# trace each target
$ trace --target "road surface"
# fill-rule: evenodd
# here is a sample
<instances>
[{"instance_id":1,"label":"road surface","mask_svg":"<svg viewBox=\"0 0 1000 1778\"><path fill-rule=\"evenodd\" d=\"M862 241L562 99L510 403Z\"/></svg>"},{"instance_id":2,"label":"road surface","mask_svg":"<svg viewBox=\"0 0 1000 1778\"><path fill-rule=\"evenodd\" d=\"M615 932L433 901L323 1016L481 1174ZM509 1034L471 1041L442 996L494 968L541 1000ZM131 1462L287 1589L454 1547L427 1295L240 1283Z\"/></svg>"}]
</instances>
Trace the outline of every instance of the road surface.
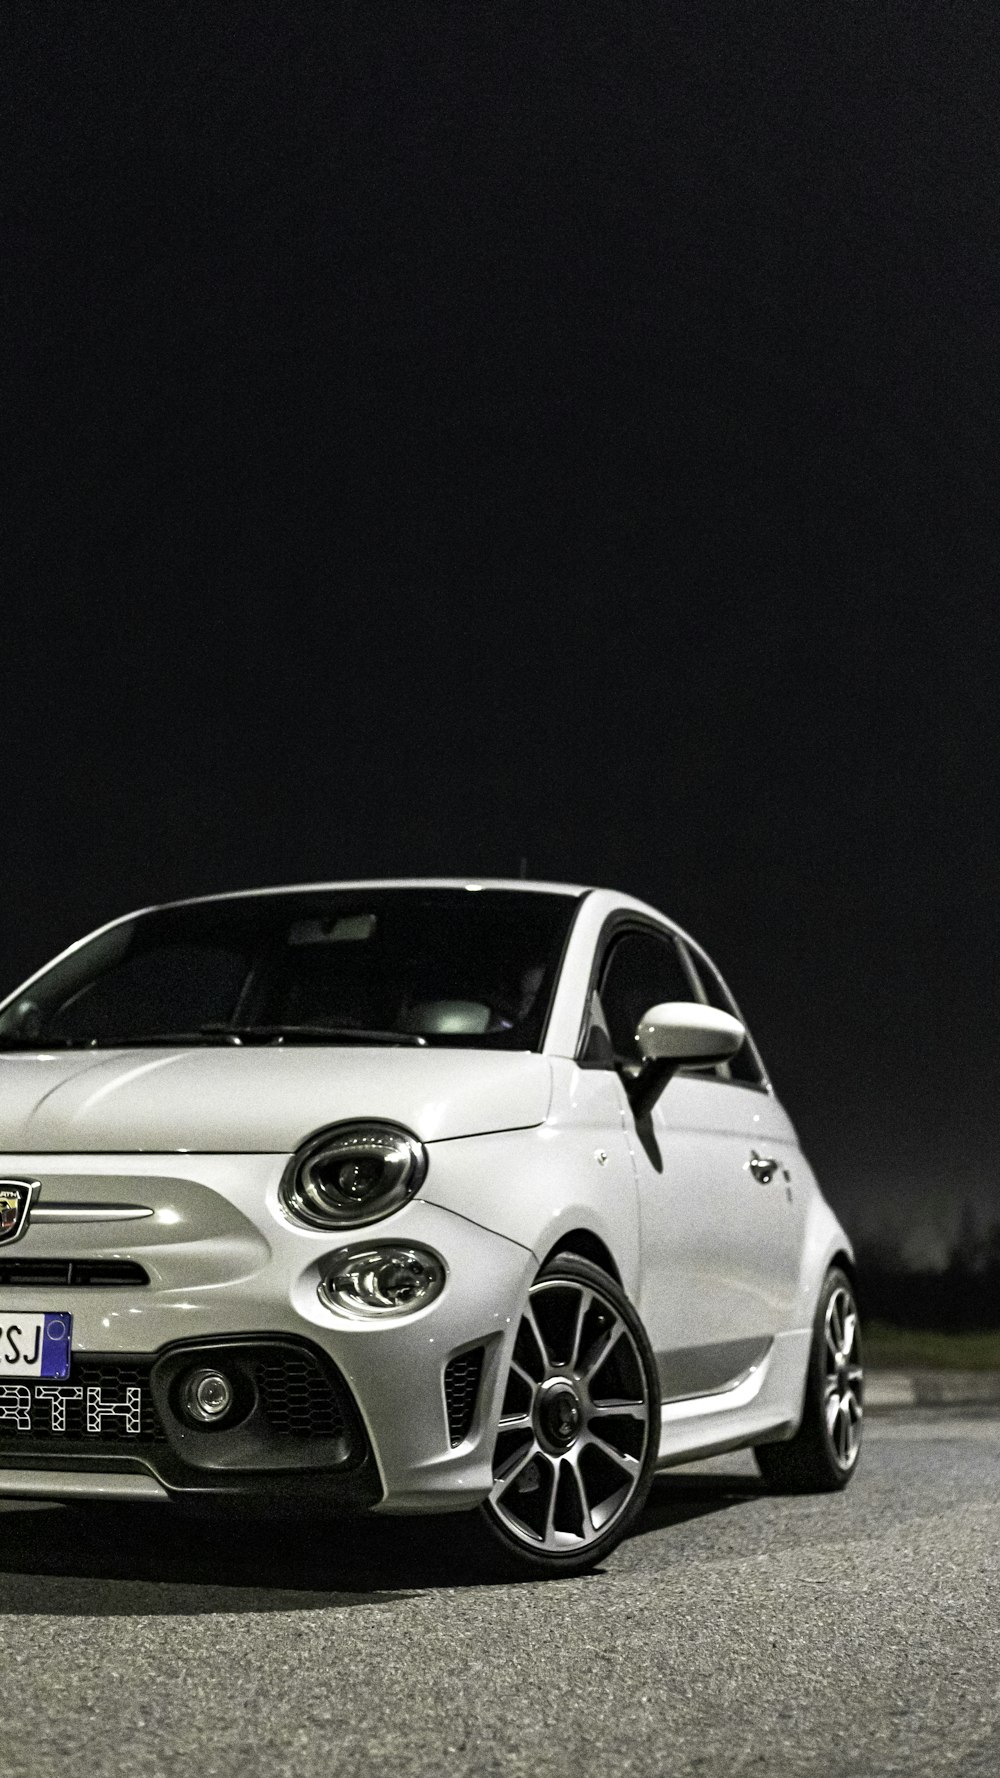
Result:
<instances>
[{"instance_id":1,"label":"road surface","mask_svg":"<svg viewBox=\"0 0 1000 1778\"><path fill-rule=\"evenodd\" d=\"M558 1583L486 1584L469 1569L453 1522L385 1522L329 1529L191 1524L155 1508L119 1510L9 1503L0 1508L0 1775L4 1778L97 1778L186 1773L196 1778L346 1778L573 1774L573 1778L729 1778L735 1774L993 1778L1000 1774L1000 1413L991 1410L889 1415L870 1421L863 1468L843 1497L769 1498L744 1453L687 1468L659 1481L638 1532L594 1576Z\"/></svg>"}]
</instances>

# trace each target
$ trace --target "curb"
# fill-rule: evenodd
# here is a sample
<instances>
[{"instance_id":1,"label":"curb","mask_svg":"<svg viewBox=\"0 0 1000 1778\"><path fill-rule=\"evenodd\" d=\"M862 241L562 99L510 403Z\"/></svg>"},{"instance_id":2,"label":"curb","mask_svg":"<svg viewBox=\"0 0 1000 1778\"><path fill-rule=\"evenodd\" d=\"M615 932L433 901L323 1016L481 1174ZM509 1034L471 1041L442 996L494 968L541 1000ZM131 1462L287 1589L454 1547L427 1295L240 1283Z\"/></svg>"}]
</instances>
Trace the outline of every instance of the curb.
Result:
<instances>
[{"instance_id":1,"label":"curb","mask_svg":"<svg viewBox=\"0 0 1000 1778\"><path fill-rule=\"evenodd\" d=\"M865 1376L864 1405L866 1410L878 1412L900 1407L1000 1403L1000 1371L912 1370L869 1370Z\"/></svg>"}]
</instances>

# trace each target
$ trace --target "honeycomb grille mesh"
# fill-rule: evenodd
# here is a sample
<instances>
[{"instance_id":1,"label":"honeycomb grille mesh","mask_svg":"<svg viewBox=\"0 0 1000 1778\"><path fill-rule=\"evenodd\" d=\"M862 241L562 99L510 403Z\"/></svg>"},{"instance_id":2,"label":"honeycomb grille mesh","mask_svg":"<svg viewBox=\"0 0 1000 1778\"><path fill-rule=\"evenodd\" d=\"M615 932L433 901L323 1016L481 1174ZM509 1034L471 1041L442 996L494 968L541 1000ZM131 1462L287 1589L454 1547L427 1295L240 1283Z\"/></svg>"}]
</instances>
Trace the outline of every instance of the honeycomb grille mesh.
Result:
<instances>
[{"instance_id":1,"label":"honeycomb grille mesh","mask_svg":"<svg viewBox=\"0 0 1000 1778\"><path fill-rule=\"evenodd\" d=\"M451 1358L445 1369L444 1383L450 1441L453 1446L460 1444L467 1437L474 1416L483 1364L484 1348L481 1346Z\"/></svg>"},{"instance_id":2,"label":"honeycomb grille mesh","mask_svg":"<svg viewBox=\"0 0 1000 1778\"><path fill-rule=\"evenodd\" d=\"M340 1393L330 1377L310 1353L276 1353L274 1359L256 1359L253 1369L264 1412L274 1435L298 1439L331 1438L341 1436L345 1430L345 1418Z\"/></svg>"}]
</instances>

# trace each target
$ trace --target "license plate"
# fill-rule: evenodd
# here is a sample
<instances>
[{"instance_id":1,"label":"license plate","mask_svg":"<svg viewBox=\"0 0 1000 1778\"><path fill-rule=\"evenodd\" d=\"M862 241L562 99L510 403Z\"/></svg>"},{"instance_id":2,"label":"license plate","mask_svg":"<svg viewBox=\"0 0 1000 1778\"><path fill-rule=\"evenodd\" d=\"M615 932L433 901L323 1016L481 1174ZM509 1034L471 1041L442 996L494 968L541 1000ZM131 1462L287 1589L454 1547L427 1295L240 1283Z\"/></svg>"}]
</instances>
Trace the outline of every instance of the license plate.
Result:
<instances>
[{"instance_id":1,"label":"license plate","mask_svg":"<svg viewBox=\"0 0 1000 1778\"><path fill-rule=\"evenodd\" d=\"M70 1371L72 1317L69 1313L0 1311L0 1384L10 1378L31 1377L64 1380L69 1377Z\"/></svg>"}]
</instances>

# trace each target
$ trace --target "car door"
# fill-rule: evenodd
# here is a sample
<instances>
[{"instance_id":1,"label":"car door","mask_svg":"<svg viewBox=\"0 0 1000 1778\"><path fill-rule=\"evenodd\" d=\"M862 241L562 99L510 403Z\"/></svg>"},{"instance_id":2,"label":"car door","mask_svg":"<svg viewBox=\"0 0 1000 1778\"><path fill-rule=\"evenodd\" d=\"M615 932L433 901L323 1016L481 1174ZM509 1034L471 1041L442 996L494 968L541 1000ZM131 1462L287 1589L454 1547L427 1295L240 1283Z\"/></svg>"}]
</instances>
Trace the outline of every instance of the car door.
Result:
<instances>
[{"instance_id":1,"label":"car door","mask_svg":"<svg viewBox=\"0 0 1000 1778\"><path fill-rule=\"evenodd\" d=\"M627 1117L640 1204L641 1280L639 1307L658 1361L664 1400L704 1394L726 1387L760 1361L781 1324L787 1305L791 1243L760 1212L757 1200L764 1188L750 1165L751 1149L763 1154L773 1133L770 1096L763 1082L734 1081L731 1070L678 1071L646 1119ZM630 920L611 931L599 969L593 1017L601 1024L625 1083L639 1066L634 1034L642 1014L653 1004L673 1000L705 1000L706 994L677 938L651 921Z\"/></svg>"},{"instance_id":2,"label":"car door","mask_svg":"<svg viewBox=\"0 0 1000 1778\"><path fill-rule=\"evenodd\" d=\"M745 1235L748 1286L761 1305L758 1311L773 1334L801 1320L798 1290L807 1203L812 1178L790 1119L771 1089L761 1057L748 1030L747 1040L737 1055L714 1071L720 1086L717 1117L729 1136L746 1186L741 1205L741 1220ZM685 938L679 946L693 975L699 999L746 1022L718 969L703 950Z\"/></svg>"}]
</instances>

